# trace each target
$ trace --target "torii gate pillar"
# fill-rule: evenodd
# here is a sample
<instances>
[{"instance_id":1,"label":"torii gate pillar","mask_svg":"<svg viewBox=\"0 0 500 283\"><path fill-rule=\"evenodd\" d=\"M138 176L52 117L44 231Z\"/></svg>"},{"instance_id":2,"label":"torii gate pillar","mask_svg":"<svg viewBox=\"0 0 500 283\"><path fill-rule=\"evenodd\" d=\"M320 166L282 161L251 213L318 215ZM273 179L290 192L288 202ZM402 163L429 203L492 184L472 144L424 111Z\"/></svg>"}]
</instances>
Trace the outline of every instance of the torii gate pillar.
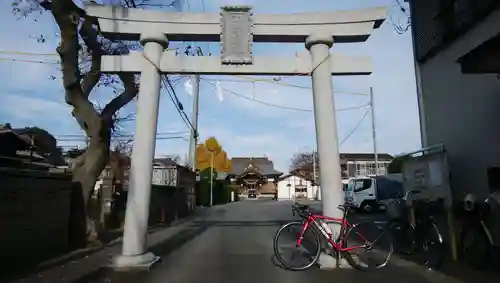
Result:
<instances>
[{"instance_id":1,"label":"torii gate pillar","mask_svg":"<svg viewBox=\"0 0 500 283\"><path fill-rule=\"evenodd\" d=\"M321 160L320 175L321 201L323 213L328 216L337 217L340 213L337 206L343 203L342 193L339 187L341 183L341 172L339 156L339 148L337 134L337 128L332 80L330 70L330 60L325 60L329 55L329 50L333 44L333 36L323 33L310 34L306 39L306 48L311 52L312 64L314 68L312 71L312 83L315 124L317 147L319 158Z\"/></svg>"},{"instance_id":2,"label":"torii gate pillar","mask_svg":"<svg viewBox=\"0 0 500 283\"><path fill-rule=\"evenodd\" d=\"M144 54L148 61L143 62L140 80L140 89L138 97L136 112L136 128L132 154L127 202L122 250L122 254L114 259L113 266L118 267L143 266L148 267L158 261L159 257L147 251L147 237L152 175L157 129L157 125L160 97L160 85L161 81L159 67L163 52L168 46L168 40L164 33L153 29L144 31L141 35L140 42L144 47Z\"/></svg>"}]
</instances>

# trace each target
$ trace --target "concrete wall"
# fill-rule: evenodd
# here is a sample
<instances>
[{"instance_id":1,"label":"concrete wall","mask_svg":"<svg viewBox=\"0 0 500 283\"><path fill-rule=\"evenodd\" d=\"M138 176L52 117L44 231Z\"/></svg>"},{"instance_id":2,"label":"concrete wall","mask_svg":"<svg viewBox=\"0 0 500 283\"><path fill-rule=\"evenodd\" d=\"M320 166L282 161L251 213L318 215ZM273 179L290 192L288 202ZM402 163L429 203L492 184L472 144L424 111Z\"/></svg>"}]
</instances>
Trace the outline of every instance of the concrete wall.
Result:
<instances>
[{"instance_id":1,"label":"concrete wall","mask_svg":"<svg viewBox=\"0 0 500 283\"><path fill-rule=\"evenodd\" d=\"M423 106L420 113L424 115L425 125L421 125L426 134L427 146L443 142L448 152L449 164L451 172L451 185L455 196L461 196L464 191L475 192L483 196L487 191L487 182L486 167L500 165L500 101L500 81L495 74L465 75L461 73L460 65L456 63L457 59L481 43L500 32L500 10L492 14L467 34L459 39L447 49L431 59L420 65L421 83Z\"/></svg>"},{"instance_id":2,"label":"concrete wall","mask_svg":"<svg viewBox=\"0 0 500 283\"><path fill-rule=\"evenodd\" d=\"M78 224L70 219L74 214L75 209L71 204L71 199L78 190L72 184L70 174L57 174L40 171L0 168L0 260L3 268L7 262L13 266L21 263L24 267L30 264L67 251L74 245L78 245L76 238L70 239L78 233L73 228ZM83 240L85 236L85 230L83 230ZM85 229L85 225L79 228Z\"/></svg>"}]
</instances>

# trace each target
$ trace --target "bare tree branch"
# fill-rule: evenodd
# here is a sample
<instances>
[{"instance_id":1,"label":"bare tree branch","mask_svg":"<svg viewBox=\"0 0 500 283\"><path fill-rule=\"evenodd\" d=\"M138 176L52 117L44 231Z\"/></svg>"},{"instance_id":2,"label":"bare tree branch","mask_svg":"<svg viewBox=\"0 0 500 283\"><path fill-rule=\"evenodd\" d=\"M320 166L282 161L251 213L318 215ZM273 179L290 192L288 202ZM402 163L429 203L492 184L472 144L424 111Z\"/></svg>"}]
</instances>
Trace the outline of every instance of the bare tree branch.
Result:
<instances>
[{"instance_id":1,"label":"bare tree branch","mask_svg":"<svg viewBox=\"0 0 500 283\"><path fill-rule=\"evenodd\" d=\"M88 98L91 92L96 85L99 81L101 77L101 57L103 54L103 50L102 50L97 38L97 33L94 28L94 25L97 24L97 20L93 17L85 16L82 26L80 30L80 35L91 54L91 66L90 70L83 79L82 84L82 88L84 97Z\"/></svg>"},{"instance_id":2,"label":"bare tree branch","mask_svg":"<svg viewBox=\"0 0 500 283\"><path fill-rule=\"evenodd\" d=\"M318 155L313 153L314 152L303 152L299 153L296 153L292 158L290 167L290 171L298 170L310 172L313 172L314 162L315 157L316 159L316 165L320 166L319 165L319 160Z\"/></svg>"},{"instance_id":3,"label":"bare tree branch","mask_svg":"<svg viewBox=\"0 0 500 283\"><path fill-rule=\"evenodd\" d=\"M108 121L108 120L112 119L113 115L120 109L134 99L138 92L137 86L135 82L135 78L133 74L119 74L120 79L122 80L125 88L123 92L111 100L104 108L101 114L104 120Z\"/></svg>"}]
</instances>

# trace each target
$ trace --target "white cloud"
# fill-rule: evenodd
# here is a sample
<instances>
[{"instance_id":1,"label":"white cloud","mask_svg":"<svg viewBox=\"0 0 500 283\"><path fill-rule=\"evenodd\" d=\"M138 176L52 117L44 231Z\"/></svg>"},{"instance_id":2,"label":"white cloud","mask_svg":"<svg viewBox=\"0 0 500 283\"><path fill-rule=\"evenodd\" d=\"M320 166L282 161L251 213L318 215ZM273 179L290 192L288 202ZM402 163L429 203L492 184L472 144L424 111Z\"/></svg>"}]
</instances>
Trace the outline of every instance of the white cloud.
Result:
<instances>
[{"instance_id":1,"label":"white cloud","mask_svg":"<svg viewBox=\"0 0 500 283\"><path fill-rule=\"evenodd\" d=\"M223 96L224 91L221 86L220 81L217 81L216 86L217 95L219 102L222 102L224 99L224 94Z\"/></svg>"},{"instance_id":2,"label":"white cloud","mask_svg":"<svg viewBox=\"0 0 500 283\"><path fill-rule=\"evenodd\" d=\"M60 133L61 128L76 125L76 123L70 113L71 113L70 107L65 104L40 98L33 97L16 94L7 94L9 93L0 95L0 105L2 105L2 116L5 116L14 127L23 126L38 126L46 129L50 131L52 129Z\"/></svg>"},{"instance_id":3,"label":"white cloud","mask_svg":"<svg viewBox=\"0 0 500 283\"><path fill-rule=\"evenodd\" d=\"M193 95L193 86L191 82L191 79L186 79L188 80L185 80L184 84L184 88L185 92L191 96Z\"/></svg>"}]
</instances>

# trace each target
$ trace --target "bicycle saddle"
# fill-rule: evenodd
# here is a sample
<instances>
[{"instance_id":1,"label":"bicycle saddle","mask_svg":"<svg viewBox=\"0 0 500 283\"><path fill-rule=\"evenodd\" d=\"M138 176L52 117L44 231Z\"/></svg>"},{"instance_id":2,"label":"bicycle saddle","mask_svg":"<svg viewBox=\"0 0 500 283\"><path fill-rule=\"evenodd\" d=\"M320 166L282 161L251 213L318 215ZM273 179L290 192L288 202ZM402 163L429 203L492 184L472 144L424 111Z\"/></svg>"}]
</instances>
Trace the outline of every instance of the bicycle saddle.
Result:
<instances>
[{"instance_id":1,"label":"bicycle saddle","mask_svg":"<svg viewBox=\"0 0 500 283\"><path fill-rule=\"evenodd\" d=\"M346 204L340 204L342 205L338 205L337 209L338 207L338 209L343 211L346 210L351 209L351 206Z\"/></svg>"},{"instance_id":2,"label":"bicycle saddle","mask_svg":"<svg viewBox=\"0 0 500 283\"><path fill-rule=\"evenodd\" d=\"M296 203L295 202L294 207L300 210L302 210L309 209L310 207L309 205L299 204L300 203Z\"/></svg>"}]
</instances>

